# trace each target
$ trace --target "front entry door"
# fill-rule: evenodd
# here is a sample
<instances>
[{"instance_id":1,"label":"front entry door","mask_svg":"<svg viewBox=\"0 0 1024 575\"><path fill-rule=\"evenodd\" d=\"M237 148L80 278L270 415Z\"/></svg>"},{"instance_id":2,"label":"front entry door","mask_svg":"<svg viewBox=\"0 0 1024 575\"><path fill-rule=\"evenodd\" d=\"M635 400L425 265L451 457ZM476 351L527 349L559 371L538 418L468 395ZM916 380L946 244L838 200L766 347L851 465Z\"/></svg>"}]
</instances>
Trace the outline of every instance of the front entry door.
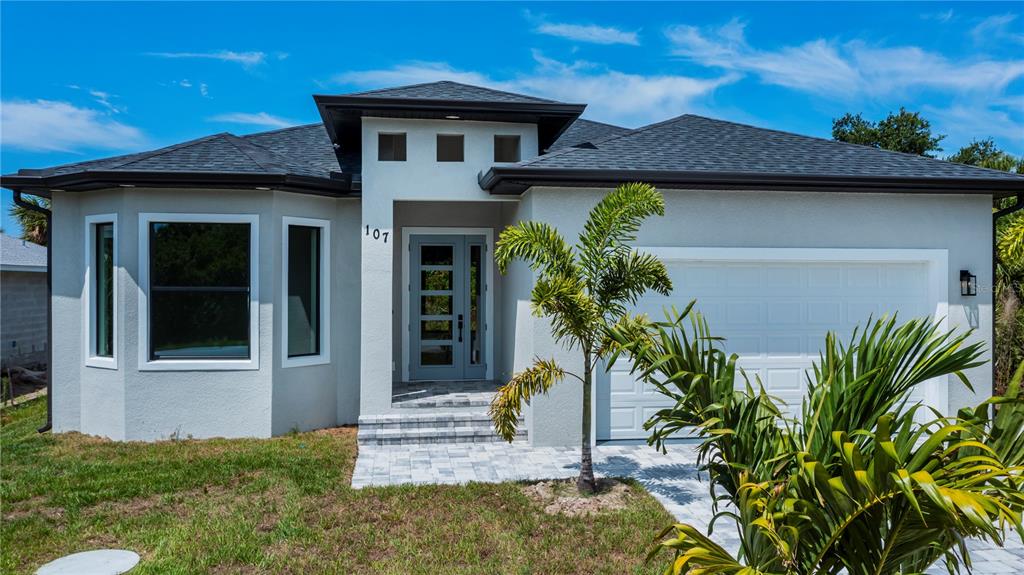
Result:
<instances>
[{"instance_id":1,"label":"front entry door","mask_svg":"<svg viewBox=\"0 0 1024 575\"><path fill-rule=\"evenodd\" d=\"M410 239L410 346L410 377L415 380L446 380L483 379L486 374L484 342L484 289L484 262L486 243L484 236L462 235L412 235Z\"/></svg>"}]
</instances>

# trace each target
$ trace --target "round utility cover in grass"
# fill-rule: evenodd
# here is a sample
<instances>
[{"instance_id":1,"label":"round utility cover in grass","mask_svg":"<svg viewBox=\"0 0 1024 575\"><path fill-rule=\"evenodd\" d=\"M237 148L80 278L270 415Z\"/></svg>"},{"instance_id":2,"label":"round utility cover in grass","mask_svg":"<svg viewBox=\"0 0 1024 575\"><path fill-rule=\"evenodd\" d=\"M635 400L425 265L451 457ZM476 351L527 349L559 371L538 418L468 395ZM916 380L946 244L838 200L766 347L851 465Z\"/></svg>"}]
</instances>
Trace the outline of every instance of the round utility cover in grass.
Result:
<instances>
[{"instance_id":1,"label":"round utility cover in grass","mask_svg":"<svg viewBox=\"0 0 1024 575\"><path fill-rule=\"evenodd\" d=\"M77 553L60 558L44 565L36 571L36 575L116 575L127 572L138 564L140 558L137 553L125 550L104 549Z\"/></svg>"}]
</instances>

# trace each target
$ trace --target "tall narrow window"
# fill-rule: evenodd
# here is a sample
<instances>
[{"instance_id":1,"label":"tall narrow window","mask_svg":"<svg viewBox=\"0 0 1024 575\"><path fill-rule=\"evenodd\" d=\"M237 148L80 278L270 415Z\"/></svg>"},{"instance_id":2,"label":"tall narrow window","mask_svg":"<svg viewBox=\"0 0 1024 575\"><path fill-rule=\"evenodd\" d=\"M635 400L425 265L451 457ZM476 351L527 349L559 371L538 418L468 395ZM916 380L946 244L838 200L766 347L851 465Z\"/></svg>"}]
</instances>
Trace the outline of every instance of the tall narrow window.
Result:
<instances>
[{"instance_id":1,"label":"tall narrow window","mask_svg":"<svg viewBox=\"0 0 1024 575\"><path fill-rule=\"evenodd\" d=\"M329 222L324 220L290 217L284 217L284 269L282 291L284 295L282 342L283 353L282 365L288 367L329 363L329 237Z\"/></svg>"},{"instance_id":2,"label":"tall narrow window","mask_svg":"<svg viewBox=\"0 0 1024 575\"><path fill-rule=\"evenodd\" d=\"M84 240L86 271L82 303L84 365L91 367L118 369L116 348L117 342L117 262L118 239L116 214L87 215L84 220Z\"/></svg>"},{"instance_id":3,"label":"tall narrow window","mask_svg":"<svg viewBox=\"0 0 1024 575\"><path fill-rule=\"evenodd\" d=\"M95 267L94 304L95 356L113 358L114 340L113 330L114 320L114 237L113 222L95 224L94 229L95 236L93 244L95 251L94 257Z\"/></svg>"},{"instance_id":4,"label":"tall narrow window","mask_svg":"<svg viewBox=\"0 0 1024 575\"><path fill-rule=\"evenodd\" d=\"M152 221L149 225L150 271L149 319L151 360L172 359L250 359L250 292L251 288L250 223L220 223L169 221Z\"/></svg>"},{"instance_id":5,"label":"tall narrow window","mask_svg":"<svg viewBox=\"0 0 1024 575\"><path fill-rule=\"evenodd\" d=\"M494 135L494 161L497 163L508 163L517 162L521 160L520 143L520 136L516 135Z\"/></svg>"},{"instance_id":6,"label":"tall narrow window","mask_svg":"<svg viewBox=\"0 0 1024 575\"><path fill-rule=\"evenodd\" d=\"M296 225L288 227L289 241L288 294L288 357L297 357L315 355L320 353L320 330L319 326L320 310L320 228Z\"/></svg>"},{"instance_id":7,"label":"tall narrow window","mask_svg":"<svg viewBox=\"0 0 1024 575\"><path fill-rule=\"evenodd\" d=\"M437 134L437 162L464 162L464 135L459 135Z\"/></svg>"}]
</instances>

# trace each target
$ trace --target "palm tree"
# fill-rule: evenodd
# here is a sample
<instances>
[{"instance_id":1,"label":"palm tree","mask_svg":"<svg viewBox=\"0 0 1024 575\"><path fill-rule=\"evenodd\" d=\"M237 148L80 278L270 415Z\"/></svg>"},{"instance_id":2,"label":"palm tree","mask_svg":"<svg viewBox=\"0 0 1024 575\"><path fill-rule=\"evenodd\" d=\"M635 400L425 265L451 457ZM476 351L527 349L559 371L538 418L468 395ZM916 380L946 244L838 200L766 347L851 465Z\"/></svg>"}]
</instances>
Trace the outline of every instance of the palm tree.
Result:
<instances>
[{"instance_id":1,"label":"palm tree","mask_svg":"<svg viewBox=\"0 0 1024 575\"><path fill-rule=\"evenodd\" d=\"M627 308L649 289L667 296L672 286L665 266L654 256L633 251L630 246L643 220L652 215L664 215L664 199L652 186L640 182L622 185L604 197L592 210L575 246L570 247L556 229L543 222L525 221L505 229L497 242L495 257L500 272L504 274L512 260L527 261L537 277L531 296L534 315L549 318L554 339L571 350L579 349L583 356L583 373L566 371L553 360L536 358L532 366L517 374L498 391L490 407L490 414L498 434L509 442L514 438L523 403L570 377L582 384L582 442L581 465L576 487L583 493L595 491L591 449L591 397L593 372L598 361L607 353L608 328L627 312Z\"/></svg>"},{"instance_id":2,"label":"palm tree","mask_svg":"<svg viewBox=\"0 0 1024 575\"><path fill-rule=\"evenodd\" d=\"M928 318L897 325L894 319L878 320L844 345L829 333L821 357L808 376L808 390L798 414L785 417L757 382L735 385L746 376L736 366L736 356L726 356L692 303L682 314L672 311L665 322L652 323L643 317L626 318L611 331L618 350L632 356L635 372L677 402L645 423L656 446L683 427L696 428L704 440L700 446L701 467L709 474L714 503L728 502L715 518L732 518L740 535L740 552L736 558L697 528L683 524L668 527L649 558L668 550L673 555L665 573L740 574L875 574L920 573L943 558L951 573L970 560L964 538L980 537L1002 544L1009 526L1021 531L1021 514L1024 509L1024 397L1019 390L1024 367L1019 368L1006 397L995 397L975 409L921 423L924 408L907 401L916 385L952 374L969 386L962 371L979 365L981 344L966 344L967 334L944 333Z\"/></svg>"},{"instance_id":3,"label":"palm tree","mask_svg":"<svg viewBox=\"0 0 1024 575\"><path fill-rule=\"evenodd\" d=\"M22 230L21 239L33 242L42 245L46 245L47 226L46 217L38 212L31 210L19 205L15 204L10 207L10 212L18 221ZM25 201L49 210L50 204L48 199L42 198L38 199L34 197L24 197Z\"/></svg>"}]
</instances>

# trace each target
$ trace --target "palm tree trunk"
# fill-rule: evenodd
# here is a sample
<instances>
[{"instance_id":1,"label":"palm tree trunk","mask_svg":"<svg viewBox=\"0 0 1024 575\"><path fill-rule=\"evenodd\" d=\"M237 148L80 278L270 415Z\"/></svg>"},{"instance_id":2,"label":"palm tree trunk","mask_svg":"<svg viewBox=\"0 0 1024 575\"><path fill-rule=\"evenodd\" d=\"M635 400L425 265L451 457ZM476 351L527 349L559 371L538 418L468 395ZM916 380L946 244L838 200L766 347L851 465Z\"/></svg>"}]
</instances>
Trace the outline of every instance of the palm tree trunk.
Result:
<instances>
[{"instance_id":1,"label":"palm tree trunk","mask_svg":"<svg viewBox=\"0 0 1024 575\"><path fill-rule=\"evenodd\" d=\"M577 488L582 493L592 493L596 491L596 483L593 470L591 439L591 419L592 355L588 348L584 349L584 379L582 425L581 463L580 474L577 480Z\"/></svg>"}]
</instances>

